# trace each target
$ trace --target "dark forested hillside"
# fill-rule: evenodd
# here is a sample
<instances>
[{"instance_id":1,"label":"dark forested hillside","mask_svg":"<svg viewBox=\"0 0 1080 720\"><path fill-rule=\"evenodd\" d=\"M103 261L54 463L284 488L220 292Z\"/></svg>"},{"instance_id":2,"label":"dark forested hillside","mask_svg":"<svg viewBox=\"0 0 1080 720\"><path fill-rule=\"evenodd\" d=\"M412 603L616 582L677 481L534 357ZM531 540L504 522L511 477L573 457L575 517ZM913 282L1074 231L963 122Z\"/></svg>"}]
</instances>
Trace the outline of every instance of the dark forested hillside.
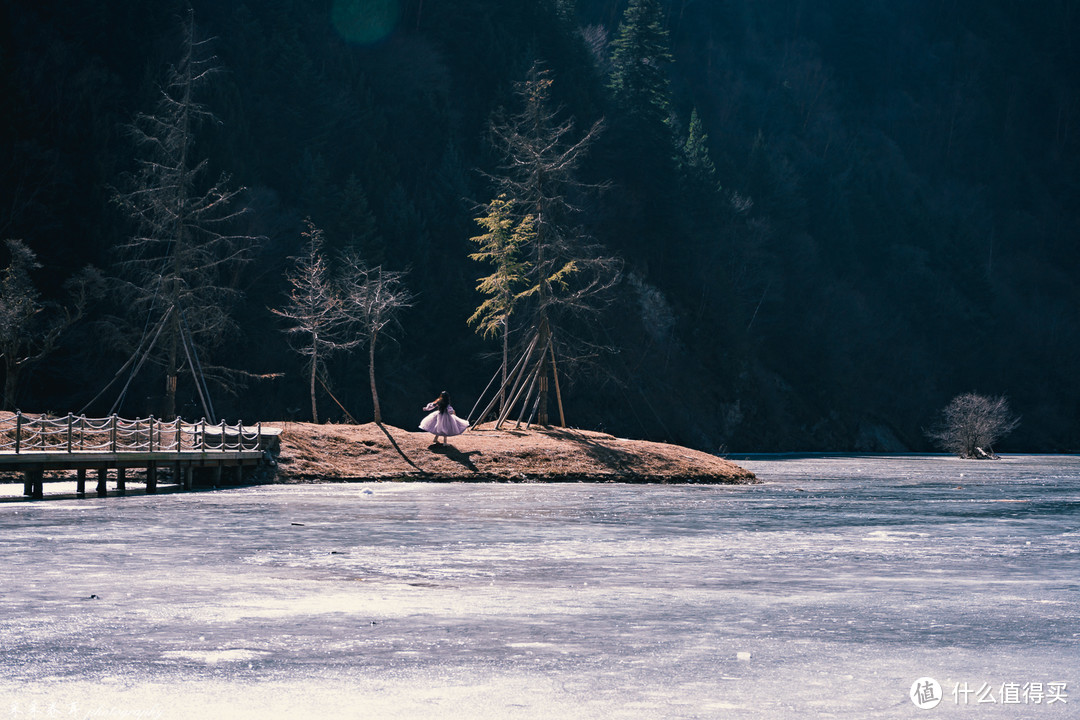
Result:
<instances>
[{"instance_id":1,"label":"dark forested hillside","mask_svg":"<svg viewBox=\"0 0 1080 720\"><path fill-rule=\"evenodd\" d=\"M400 312L400 330L377 346L379 392L384 420L411 428L425 402L447 388L464 415L499 367L500 342L479 336L466 322L483 300L475 285L490 269L468 258L502 164L490 126L518 109L520 84L538 59L551 78L551 96L576 139L601 119L603 127L576 169L574 226L621 261L622 278L595 315L567 321L579 352L560 366L569 424L712 450L922 450L935 413L959 392L1005 394L1023 422L1009 440L1010 449L1075 450L1080 446L1080 382L1077 375L1080 244L1080 2L1060 0L1031 4L998 1L752 0L428 0L262 0L252 3L192 0L193 19L220 69L199 88L198 107L214 114L190 131L204 189L218 179L243 192L228 234L256 239L246 258L219 275L235 327L204 346L202 362L232 390L210 383L217 411L229 418L310 418L303 364L271 310L286 303L287 273L302 250L305 217L323 231L328 255L352 247L371 265L403 272L416 301ZM13 322L13 282L4 285L0 332L42 337L74 302L65 281L92 264L109 280L48 354L21 367L13 407L36 411L142 414L160 412L166 384L154 361L119 375L151 324L131 311L121 247L140 230L118 201L144 160L130 130L138 115L156 113L170 71L180 64L187 2L1 1L0 19L0 239L21 239L42 266L29 272L41 306L24 324ZM371 419L366 350L330 356L319 391L319 415ZM203 412L190 374L180 373L178 412L197 419Z\"/></svg>"}]
</instances>

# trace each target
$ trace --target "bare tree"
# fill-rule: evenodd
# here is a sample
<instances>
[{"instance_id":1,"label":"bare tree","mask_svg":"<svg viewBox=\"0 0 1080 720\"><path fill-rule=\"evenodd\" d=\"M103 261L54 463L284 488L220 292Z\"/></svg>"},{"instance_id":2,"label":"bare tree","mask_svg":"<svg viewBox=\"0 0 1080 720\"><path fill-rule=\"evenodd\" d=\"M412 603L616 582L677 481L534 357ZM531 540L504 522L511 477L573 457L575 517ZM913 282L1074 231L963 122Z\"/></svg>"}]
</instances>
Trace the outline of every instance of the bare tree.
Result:
<instances>
[{"instance_id":1,"label":"bare tree","mask_svg":"<svg viewBox=\"0 0 1080 720\"><path fill-rule=\"evenodd\" d=\"M403 283L406 272L384 270L381 265L370 269L354 249L347 249L343 255L342 295L346 314L350 319L358 333L356 341L368 346L369 383L372 395L374 419L375 423L381 423L382 419L376 383L375 359L376 347L380 337L392 337L393 330L401 328L398 317L401 310L412 305L414 296Z\"/></svg>"},{"instance_id":2,"label":"bare tree","mask_svg":"<svg viewBox=\"0 0 1080 720\"><path fill-rule=\"evenodd\" d=\"M318 423L316 395L316 382L328 356L335 352L355 347L362 340L348 337L348 328L350 319L341 296L331 279L327 262L322 250L324 233L308 219L302 236L307 240L304 254L293 258L296 267L287 276L291 289L288 303L282 309L270 309L273 313L289 321L289 326L285 329L294 350L307 359L307 370L313 423Z\"/></svg>"},{"instance_id":3,"label":"bare tree","mask_svg":"<svg viewBox=\"0 0 1080 720\"><path fill-rule=\"evenodd\" d=\"M143 339L162 337L143 352L165 372L165 417L175 415L178 372L186 367L196 382L208 416L214 415L204 394L205 373L226 387L237 373L221 367L203 367L198 357L222 341L235 327L228 308L241 294L234 284L237 267L248 259L257 238L235 233L236 219L246 211L233 206L243 188L229 190L227 175L210 184L203 180L208 162L195 159L196 130L213 116L195 97L219 69L216 59L208 53L208 40L198 40L193 12L188 12L179 64L171 68L154 114L138 114L130 130L139 149L138 170L126 178L127 189L114 195L114 201L135 221L136 233L121 246L120 272L130 297L127 308L135 325L143 327Z\"/></svg>"},{"instance_id":4,"label":"bare tree","mask_svg":"<svg viewBox=\"0 0 1080 720\"><path fill-rule=\"evenodd\" d=\"M547 424L548 376L557 378L555 363L556 351L552 342L555 325L561 325L569 315L580 315L594 310L601 291L609 288L618 278L618 261L606 255L575 220L579 210L572 197L587 187L577 179L577 169L593 139L602 131L603 124L600 120L576 140L574 119L560 119L561 108L551 106L550 95L552 83L551 74L535 61L525 80L517 84L514 92L522 108L514 115L497 115L490 128L492 142L504 160L498 173L490 176L500 193L513 200L519 216L533 216L533 233L527 252L529 264L528 287L519 296L529 302L529 322L540 360L533 375L538 378L538 423Z\"/></svg>"},{"instance_id":5,"label":"bare tree","mask_svg":"<svg viewBox=\"0 0 1080 720\"><path fill-rule=\"evenodd\" d=\"M993 444L1019 426L1019 418L1013 415L1004 396L990 397L973 393L966 393L956 397L942 410L937 424L925 433L943 449L964 458L995 458Z\"/></svg>"},{"instance_id":6,"label":"bare tree","mask_svg":"<svg viewBox=\"0 0 1080 720\"><path fill-rule=\"evenodd\" d=\"M10 257L8 265L0 273L0 352L4 367L3 405L4 409L14 409L20 376L23 369L43 359L55 349L64 331L81 318L89 299L100 292L102 278L96 269L88 267L65 283L70 295L70 304L62 305L43 301L31 277L31 272L41 267L34 252L22 240L8 239L5 243Z\"/></svg>"}]
</instances>

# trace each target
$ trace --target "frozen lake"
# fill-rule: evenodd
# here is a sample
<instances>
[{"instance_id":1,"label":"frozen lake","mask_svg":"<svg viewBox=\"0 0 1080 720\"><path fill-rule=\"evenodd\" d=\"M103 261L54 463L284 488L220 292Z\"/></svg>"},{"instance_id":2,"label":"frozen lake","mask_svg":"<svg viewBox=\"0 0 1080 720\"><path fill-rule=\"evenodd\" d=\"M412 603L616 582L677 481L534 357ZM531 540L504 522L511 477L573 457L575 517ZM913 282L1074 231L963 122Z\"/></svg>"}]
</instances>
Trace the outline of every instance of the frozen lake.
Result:
<instances>
[{"instance_id":1,"label":"frozen lake","mask_svg":"<svg viewBox=\"0 0 1080 720\"><path fill-rule=\"evenodd\" d=\"M734 458L766 482L756 486L381 484L252 487L186 494L0 502L0 718L904 718L909 717L1080 718L1080 457L1015 455L993 463L934 456ZM937 682L940 705L920 710L908 696L913 683L928 676Z\"/></svg>"}]
</instances>

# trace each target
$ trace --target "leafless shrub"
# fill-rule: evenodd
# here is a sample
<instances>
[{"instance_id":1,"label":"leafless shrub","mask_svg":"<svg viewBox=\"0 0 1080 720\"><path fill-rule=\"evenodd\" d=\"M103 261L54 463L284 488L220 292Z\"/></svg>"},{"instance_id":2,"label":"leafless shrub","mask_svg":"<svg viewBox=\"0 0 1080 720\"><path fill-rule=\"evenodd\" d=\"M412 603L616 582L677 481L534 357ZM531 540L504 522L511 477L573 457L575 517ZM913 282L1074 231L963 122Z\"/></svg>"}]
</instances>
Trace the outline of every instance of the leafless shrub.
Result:
<instances>
[{"instance_id":1,"label":"leafless shrub","mask_svg":"<svg viewBox=\"0 0 1080 720\"><path fill-rule=\"evenodd\" d=\"M997 441L1012 431L1019 425L1020 419L1011 412L1006 399L1002 396L990 397L973 393L966 393L956 397L942 410L937 424L925 432L940 448L963 458L997 458L992 447Z\"/></svg>"}]
</instances>

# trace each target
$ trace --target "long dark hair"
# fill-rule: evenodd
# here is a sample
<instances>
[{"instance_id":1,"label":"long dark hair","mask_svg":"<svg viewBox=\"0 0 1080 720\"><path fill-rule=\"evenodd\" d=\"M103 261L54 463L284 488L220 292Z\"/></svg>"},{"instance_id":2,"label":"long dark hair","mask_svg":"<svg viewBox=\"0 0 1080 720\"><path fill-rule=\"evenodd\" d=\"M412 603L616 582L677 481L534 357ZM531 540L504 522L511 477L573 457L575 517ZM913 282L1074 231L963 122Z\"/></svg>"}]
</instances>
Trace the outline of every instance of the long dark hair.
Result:
<instances>
[{"instance_id":1,"label":"long dark hair","mask_svg":"<svg viewBox=\"0 0 1080 720\"><path fill-rule=\"evenodd\" d=\"M450 403L450 398L448 392L444 390L440 394L438 398L433 403L437 405L438 413L445 413Z\"/></svg>"}]
</instances>

